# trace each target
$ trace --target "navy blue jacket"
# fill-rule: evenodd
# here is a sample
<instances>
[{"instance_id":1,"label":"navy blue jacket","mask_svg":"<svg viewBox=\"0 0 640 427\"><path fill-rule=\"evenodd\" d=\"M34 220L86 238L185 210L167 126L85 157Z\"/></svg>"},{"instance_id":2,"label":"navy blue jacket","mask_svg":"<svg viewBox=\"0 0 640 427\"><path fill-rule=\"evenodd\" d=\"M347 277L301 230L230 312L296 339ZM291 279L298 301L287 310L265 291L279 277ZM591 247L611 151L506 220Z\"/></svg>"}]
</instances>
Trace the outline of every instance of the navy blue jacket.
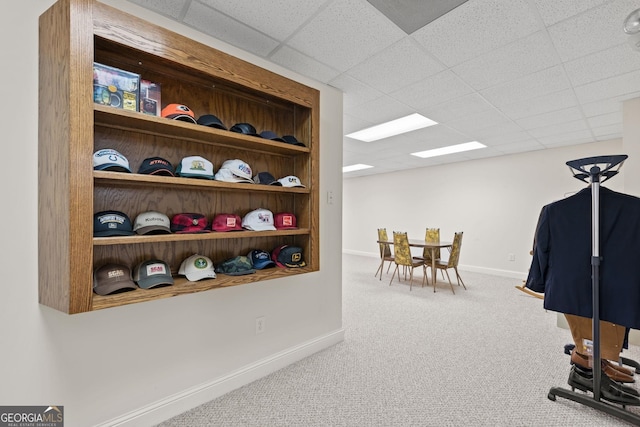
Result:
<instances>
[{"instance_id":1,"label":"navy blue jacket","mask_svg":"<svg viewBox=\"0 0 640 427\"><path fill-rule=\"evenodd\" d=\"M592 211L591 186L573 195L542 207L535 234L533 257L526 284L531 290L544 293L544 307L549 310L592 318L592 265ZM635 329L640 329L640 198L612 191L600 186L599 221L600 289L600 319Z\"/></svg>"}]
</instances>

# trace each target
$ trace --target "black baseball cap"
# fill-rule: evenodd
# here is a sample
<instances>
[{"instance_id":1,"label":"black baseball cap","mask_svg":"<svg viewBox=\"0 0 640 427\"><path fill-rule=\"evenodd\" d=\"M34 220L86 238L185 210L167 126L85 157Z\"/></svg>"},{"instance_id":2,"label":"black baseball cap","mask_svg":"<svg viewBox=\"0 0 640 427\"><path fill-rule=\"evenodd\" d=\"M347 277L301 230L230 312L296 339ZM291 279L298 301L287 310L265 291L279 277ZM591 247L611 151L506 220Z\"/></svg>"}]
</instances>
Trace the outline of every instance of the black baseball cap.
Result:
<instances>
[{"instance_id":1,"label":"black baseball cap","mask_svg":"<svg viewBox=\"0 0 640 427\"><path fill-rule=\"evenodd\" d=\"M159 157L150 157L143 160L138 171L139 174L159 175L168 176L175 176L174 169L171 163L167 160L163 158Z\"/></svg>"},{"instance_id":2,"label":"black baseball cap","mask_svg":"<svg viewBox=\"0 0 640 427\"><path fill-rule=\"evenodd\" d=\"M259 136L256 131L255 127L248 123L243 123L245 122L241 123L238 123L233 125L230 129L230 131L253 136Z\"/></svg>"},{"instance_id":3,"label":"black baseball cap","mask_svg":"<svg viewBox=\"0 0 640 427\"><path fill-rule=\"evenodd\" d=\"M226 126L223 123L218 117L212 114L206 114L201 116L197 119L197 123L201 125L220 129L227 130Z\"/></svg>"},{"instance_id":4,"label":"black baseball cap","mask_svg":"<svg viewBox=\"0 0 640 427\"><path fill-rule=\"evenodd\" d=\"M94 214L94 237L123 236L130 235L134 235L132 224L129 217L124 213L119 211L109 210L107 211L102 211Z\"/></svg>"},{"instance_id":5,"label":"black baseball cap","mask_svg":"<svg viewBox=\"0 0 640 427\"><path fill-rule=\"evenodd\" d=\"M294 145L303 146L304 148L305 144L299 141L298 141L296 137L292 135L283 135L282 138L283 141L290 144Z\"/></svg>"},{"instance_id":6,"label":"black baseball cap","mask_svg":"<svg viewBox=\"0 0 640 427\"><path fill-rule=\"evenodd\" d=\"M270 185L282 186L282 182L281 184L278 180L276 180L274 176L268 172L259 172L253 177L253 181L257 184Z\"/></svg>"},{"instance_id":7,"label":"black baseball cap","mask_svg":"<svg viewBox=\"0 0 640 427\"><path fill-rule=\"evenodd\" d=\"M269 130L265 130L260 133L259 136L265 139L267 139L281 142L285 142L286 141L282 138L278 137L278 135L274 132Z\"/></svg>"}]
</instances>

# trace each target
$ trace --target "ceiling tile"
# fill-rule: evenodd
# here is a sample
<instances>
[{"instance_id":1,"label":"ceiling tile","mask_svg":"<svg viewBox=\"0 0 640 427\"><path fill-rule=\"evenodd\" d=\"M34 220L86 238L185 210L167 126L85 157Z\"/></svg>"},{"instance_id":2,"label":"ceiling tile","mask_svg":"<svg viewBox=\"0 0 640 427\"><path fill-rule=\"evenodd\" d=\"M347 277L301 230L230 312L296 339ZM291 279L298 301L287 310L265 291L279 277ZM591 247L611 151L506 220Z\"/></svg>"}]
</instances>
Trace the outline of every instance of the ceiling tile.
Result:
<instances>
[{"instance_id":1,"label":"ceiling tile","mask_svg":"<svg viewBox=\"0 0 640 427\"><path fill-rule=\"evenodd\" d=\"M565 135L576 132L581 132L583 131L589 133L586 121L581 119L570 122L567 122L528 130L528 133L533 137L537 139L545 145L544 138L554 137L558 135Z\"/></svg>"},{"instance_id":2,"label":"ceiling tile","mask_svg":"<svg viewBox=\"0 0 640 427\"><path fill-rule=\"evenodd\" d=\"M622 125L622 111L619 112L615 112L601 115L588 118L587 121L590 127L594 128L611 125Z\"/></svg>"},{"instance_id":3,"label":"ceiling tile","mask_svg":"<svg viewBox=\"0 0 640 427\"><path fill-rule=\"evenodd\" d=\"M361 108L356 111L350 111L350 114L354 117L369 121L376 124L399 118L414 113L413 109L385 95L374 100L361 105Z\"/></svg>"},{"instance_id":4,"label":"ceiling tile","mask_svg":"<svg viewBox=\"0 0 640 427\"><path fill-rule=\"evenodd\" d=\"M489 146L496 146L507 145L516 143L521 142L525 142L532 139L530 135L526 132L522 130L518 130L520 131L500 133L482 137L482 143Z\"/></svg>"},{"instance_id":5,"label":"ceiling tile","mask_svg":"<svg viewBox=\"0 0 640 427\"><path fill-rule=\"evenodd\" d=\"M278 42L267 36L245 25L230 19L226 16L208 7L196 2L192 2L184 18L183 22L203 32L249 52L262 56L266 56L271 51L278 46Z\"/></svg>"},{"instance_id":6,"label":"ceiling tile","mask_svg":"<svg viewBox=\"0 0 640 427\"><path fill-rule=\"evenodd\" d=\"M315 14L327 1L272 0L266 1L244 0L198 0L201 2L255 29L280 41L284 40ZM273 14L275 10L279 11Z\"/></svg>"},{"instance_id":7,"label":"ceiling tile","mask_svg":"<svg viewBox=\"0 0 640 427\"><path fill-rule=\"evenodd\" d=\"M324 83L328 82L337 76L339 72L287 46L283 46L277 50L269 57L272 61L286 68Z\"/></svg>"},{"instance_id":8,"label":"ceiling tile","mask_svg":"<svg viewBox=\"0 0 640 427\"><path fill-rule=\"evenodd\" d=\"M483 90L481 93L489 102L499 106L538 97L542 95L553 93L570 87L570 84L561 66L555 66L506 83Z\"/></svg>"},{"instance_id":9,"label":"ceiling tile","mask_svg":"<svg viewBox=\"0 0 640 427\"><path fill-rule=\"evenodd\" d=\"M347 71L348 75L371 86L375 87L384 93L388 93L414 83L439 72L444 70L444 66L426 53L424 49L410 38L407 37L388 47Z\"/></svg>"},{"instance_id":10,"label":"ceiling tile","mask_svg":"<svg viewBox=\"0 0 640 427\"><path fill-rule=\"evenodd\" d=\"M341 74L327 83L332 86L342 90L344 94L343 103L345 109L352 108L381 97L384 94L378 90L355 79L345 74Z\"/></svg>"},{"instance_id":11,"label":"ceiling tile","mask_svg":"<svg viewBox=\"0 0 640 427\"><path fill-rule=\"evenodd\" d=\"M530 116L563 109L577 105L577 101L574 93L572 89L566 89L560 91L532 98L524 100L518 100L518 102L512 104L502 105L498 107L505 115L514 120Z\"/></svg>"},{"instance_id":12,"label":"ceiling tile","mask_svg":"<svg viewBox=\"0 0 640 427\"><path fill-rule=\"evenodd\" d=\"M583 12L610 0L533 0L546 26L549 26Z\"/></svg>"},{"instance_id":13,"label":"ceiling tile","mask_svg":"<svg viewBox=\"0 0 640 427\"><path fill-rule=\"evenodd\" d=\"M440 123L446 123L464 116L488 110L495 108L485 100L482 96L477 93L471 93L471 94L459 97L447 102L440 103L435 106L418 110L428 117Z\"/></svg>"},{"instance_id":14,"label":"ceiling tile","mask_svg":"<svg viewBox=\"0 0 640 427\"><path fill-rule=\"evenodd\" d=\"M615 137L617 138L621 138L623 134L623 125L621 120L619 124L611 124L604 126L592 127L592 133L597 137L602 137L606 136L609 138Z\"/></svg>"},{"instance_id":15,"label":"ceiling tile","mask_svg":"<svg viewBox=\"0 0 640 427\"><path fill-rule=\"evenodd\" d=\"M533 139L528 139L526 140L504 144L497 146L493 146L493 150L499 151L505 154L512 154L544 149L545 147L538 142L537 140Z\"/></svg>"},{"instance_id":16,"label":"ceiling tile","mask_svg":"<svg viewBox=\"0 0 640 427\"><path fill-rule=\"evenodd\" d=\"M363 0L340 0L331 3L288 40L287 44L299 51L305 52L320 62L340 71L346 71L374 54L404 37L405 33L367 2Z\"/></svg>"},{"instance_id":17,"label":"ceiling tile","mask_svg":"<svg viewBox=\"0 0 640 427\"><path fill-rule=\"evenodd\" d=\"M572 83L577 86L623 74L636 70L640 70L640 52L635 51L626 43L624 43L593 54L582 57L564 64L567 75Z\"/></svg>"},{"instance_id":18,"label":"ceiling tile","mask_svg":"<svg viewBox=\"0 0 640 427\"><path fill-rule=\"evenodd\" d=\"M561 63L545 30L540 31L458 65L452 68L453 72L475 89L479 90L516 79Z\"/></svg>"},{"instance_id":19,"label":"ceiling tile","mask_svg":"<svg viewBox=\"0 0 640 427\"><path fill-rule=\"evenodd\" d=\"M473 0L467 2L423 28L418 30L412 34L414 38L448 66L453 66L510 43L515 40L526 36L542 29L541 24L529 6L526 0L485 0L479 1Z\"/></svg>"},{"instance_id":20,"label":"ceiling tile","mask_svg":"<svg viewBox=\"0 0 640 427\"><path fill-rule=\"evenodd\" d=\"M551 26L548 30L562 60L569 61L626 42L628 36L623 31L623 21L631 11L638 8L638 2L634 0L616 0L592 9Z\"/></svg>"},{"instance_id":21,"label":"ceiling tile","mask_svg":"<svg viewBox=\"0 0 640 427\"><path fill-rule=\"evenodd\" d=\"M640 85L640 70L618 76L602 80L576 87L575 91L579 101L585 103L613 97L635 94Z\"/></svg>"},{"instance_id":22,"label":"ceiling tile","mask_svg":"<svg viewBox=\"0 0 640 427\"><path fill-rule=\"evenodd\" d=\"M544 127L583 119L582 111L577 107L568 108L551 112L523 118L514 121L524 129L527 130Z\"/></svg>"},{"instance_id":23,"label":"ceiling tile","mask_svg":"<svg viewBox=\"0 0 640 427\"><path fill-rule=\"evenodd\" d=\"M168 16L174 19L180 19L183 10L187 0L128 0L131 2L139 5L143 7L154 11L166 16Z\"/></svg>"},{"instance_id":24,"label":"ceiling tile","mask_svg":"<svg viewBox=\"0 0 640 427\"><path fill-rule=\"evenodd\" d=\"M505 117L502 113L494 109L491 109L463 117L449 122L447 126L451 127L468 135L472 135L479 130L497 125L504 124L510 121L509 119Z\"/></svg>"},{"instance_id":25,"label":"ceiling tile","mask_svg":"<svg viewBox=\"0 0 640 427\"><path fill-rule=\"evenodd\" d=\"M416 109L423 109L473 92L473 90L451 71L444 71L391 93L388 95Z\"/></svg>"}]
</instances>

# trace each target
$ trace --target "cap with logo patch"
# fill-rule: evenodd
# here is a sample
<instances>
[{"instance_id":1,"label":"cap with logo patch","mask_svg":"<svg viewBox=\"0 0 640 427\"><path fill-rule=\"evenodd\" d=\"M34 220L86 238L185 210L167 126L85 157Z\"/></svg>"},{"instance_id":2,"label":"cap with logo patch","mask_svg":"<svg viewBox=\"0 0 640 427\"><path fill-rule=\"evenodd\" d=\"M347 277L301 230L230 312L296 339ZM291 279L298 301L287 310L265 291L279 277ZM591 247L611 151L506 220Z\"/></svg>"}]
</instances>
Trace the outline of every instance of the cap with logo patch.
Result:
<instances>
[{"instance_id":1,"label":"cap with logo patch","mask_svg":"<svg viewBox=\"0 0 640 427\"><path fill-rule=\"evenodd\" d=\"M273 213L267 209L259 208L248 213L243 217L242 222L242 227L250 230L257 231L276 230L274 223Z\"/></svg>"},{"instance_id":2,"label":"cap with logo patch","mask_svg":"<svg viewBox=\"0 0 640 427\"><path fill-rule=\"evenodd\" d=\"M210 258L199 254L194 254L182 261L178 273L185 276L190 281L196 281L209 278L215 279L216 275L214 265Z\"/></svg>"},{"instance_id":3,"label":"cap with logo patch","mask_svg":"<svg viewBox=\"0 0 640 427\"><path fill-rule=\"evenodd\" d=\"M109 263L98 268L94 271L93 280L93 291L99 295L106 295L138 289L136 285L132 280L130 268L125 265L113 263Z\"/></svg>"},{"instance_id":4,"label":"cap with logo patch","mask_svg":"<svg viewBox=\"0 0 640 427\"><path fill-rule=\"evenodd\" d=\"M134 222L133 229L134 232L141 235L150 234L167 234L171 233L171 223L167 215L154 211L142 212L137 216Z\"/></svg>"},{"instance_id":5,"label":"cap with logo patch","mask_svg":"<svg viewBox=\"0 0 640 427\"><path fill-rule=\"evenodd\" d=\"M300 247L285 245L277 247L272 251L271 258L279 267L298 268L307 266L305 261L304 261L302 249Z\"/></svg>"},{"instance_id":6,"label":"cap with logo patch","mask_svg":"<svg viewBox=\"0 0 640 427\"><path fill-rule=\"evenodd\" d=\"M279 181L283 187L300 187L305 188L305 186L303 185L298 177L291 175L278 179L278 183Z\"/></svg>"},{"instance_id":7,"label":"cap with logo patch","mask_svg":"<svg viewBox=\"0 0 640 427\"><path fill-rule=\"evenodd\" d=\"M96 170L110 171L131 173L129 162L126 157L116 150L112 149L101 149L93 153L93 169Z\"/></svg>"},{"instance_id":8,"label":"cap with logo patch","mask_svg":"<svg viewBox=\"0 0 640 427\"><path fill-rule=\"evenodd\" d=\"M251 167L245 162L239 159L234 159L232 160L226 160L221 166L215 176L215 180L230 182L244 182L253 183Z\"/></svg>"},{"instance_id":9,"label":"cap with logo patch","mask_svg":"<svg viewBox=\"0 0 640 427\"><path fill-rule=\"evenodd\" d=\"M293 229L297 229L297 221L296 216L292 213L285 212L281 212L274 215L274 224L277 230L282 230Z\"/></svg>"},{"instance_id":10,"label":"cap with logo patch","mask_svg":"<svg viewBox=\"0 0 640 427\"><path fill-rule=\"evenodd\" d=\"M133 275L133 279L141 289L148 289L165 285L173 285L174 281L168 264L160 260L152 259L141 262L134 267Z\"/></svg>"},{"instance_id":11,"label":"cap with logo patch","mask_svg":"<svg viewBox=\"0 0 640 427\"><path fill-rule=\"evenodd\" d=\"M151 157L143 160L139 168L138 173L141 174L157 175L168 176L175 176L173 167L171 163L167 160L163 158L159 157Z\"/></svg>"},{"instance_id":12,"label":"cap with logo patch","mask_svg":"<svg viewBox=\"0 0 640 427\"><path fill-rule=\"evenodd\" d=\"M182 177L214 179L214 170L213 163L201 156L187 156L182 159L176 170L176 175Z\"/></svg>"},{"instance_id":13,"label":"cap with logo patch","mask_svg":"<svg viewBox=\"0 0 640 427\"><path fill-rule=\"evenodd\" d=\"M93 233L94 237L125 236L136 234L133 231L131 222L128 216L123 212L111 210L94 213L94 231Z\"/></svg>"},{"instance_id":14,"label":"cap with logo patch","mask_svg":"<svg viewBox=\"0 0 640 427\"><path fill-rule=\"evenodd\" d=\"M271 259L270 254L266 251L259 249L255 249L250 252L247 256L251 262L253 268L258 269L263 269L277 266L276 263Z\"/></svg>"},{"instance_id":15,"label":"cap with logo patch","mask_svg":"<svg viewBox=\"0 0 640 427\"><path fill-rule=\"evenodd\" d=\"M217 232L238 231L243 230L241 223L241 219L239 215L231 214L217 214L214 218L212 224L212 229Z\"/></svg>"},{"instance_id":16,"label":"cap with logo patch","mask_svg":"<svg viewBox=\"0 0 640 427\"><path fill-rule=\"evenodd\" d=\"M182 104L172 103L163 108L161 112L162 117L175 120L184 121L191 123L197 124L194 113L187 106Z\"/></svg>"},{"instance_id":17,"label":"cap with logo patch","mask_svg":"<svg viewBox=\"0 0 640 427\"><path fill-rule=\"evenodd\" d=\"M250 274L257 272L253 267L251 262L248 257L244 256L236 256L221 263L215 269L217 273L235 276Z\"/></svg>"}]
</instances>

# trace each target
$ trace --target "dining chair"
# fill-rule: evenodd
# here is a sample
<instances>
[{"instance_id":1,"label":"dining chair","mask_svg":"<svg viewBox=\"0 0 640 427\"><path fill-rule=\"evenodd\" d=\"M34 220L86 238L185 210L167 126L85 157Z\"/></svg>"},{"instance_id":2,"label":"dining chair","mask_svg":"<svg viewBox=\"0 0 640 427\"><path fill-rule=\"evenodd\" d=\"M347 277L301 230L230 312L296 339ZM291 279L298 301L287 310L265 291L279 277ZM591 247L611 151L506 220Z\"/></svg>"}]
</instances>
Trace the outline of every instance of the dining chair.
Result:
<instances>
[{"instance_id":1,"label":"dining chair","mask_svg":"<svg viewBox=\"0 0 640 427\"><path fill-rule=\"evenodd\" d=\"M400 265L410 270L410 290L412 290L413 274L415 267L423 266L423 278L422 285L424 288L424 283L427 278L426 273L426 269L422 261L413 259L410 249L407 233L405 232L394 232L394 260L396 267L394 271L389 285L391 285L395 276L396 272L398 272L398 277L400 281L400 274L398 271Z\"/></svg>"},{"instance_id":2,"label":"dining chair","mask_svg":"<svg viewBox=\"0 0 640 427\"><path fill-rule=\"evenodd\" d=\"M387 243L379 243L380 256L381 262L374 276L375 278L380 272L380 281L382 276L384 263L388 261L388 265L387 274L391 265L394 261L394 257L391 251L390 245ZM387 232L385 228L378 228L378 241L387 241L388 237Z\"/></svg>"},{"instance_id":3,"label":"dining chair","mask_svg":"<svg viewBox=\"0 0 640 427\"><path fill-rule=\"evenodd\" d=\"M440 228L426 228L425 239L426 242L440 242ZM422 256L414 256L414 259L422 260L427 268L432 267L432 253L431 249L424 247ZM440 252L440 247L433 250L434 259L440 260L441 253ZM443 280L444 278L444 272L443 274Z\"/></svg>"},{"instance_id":4,"label":"dining chair","mask_svg":"<svg viewBox=\"0 0 640 427\"><path fill-rule=\"evenodd\" d=\"M455 293L448 271L450 269L454 269L458 284L459 287L461 283L466 291L466 287L459 273L457 268L460 254L461 246L462 242L463 232L455 232L448 260L445 262L441 260L436 260L436 268L446 273L448 279L451 287L452 292ZM435 290L435 283L434 285L434 292Z\"/></svg>"}]
</instances>

